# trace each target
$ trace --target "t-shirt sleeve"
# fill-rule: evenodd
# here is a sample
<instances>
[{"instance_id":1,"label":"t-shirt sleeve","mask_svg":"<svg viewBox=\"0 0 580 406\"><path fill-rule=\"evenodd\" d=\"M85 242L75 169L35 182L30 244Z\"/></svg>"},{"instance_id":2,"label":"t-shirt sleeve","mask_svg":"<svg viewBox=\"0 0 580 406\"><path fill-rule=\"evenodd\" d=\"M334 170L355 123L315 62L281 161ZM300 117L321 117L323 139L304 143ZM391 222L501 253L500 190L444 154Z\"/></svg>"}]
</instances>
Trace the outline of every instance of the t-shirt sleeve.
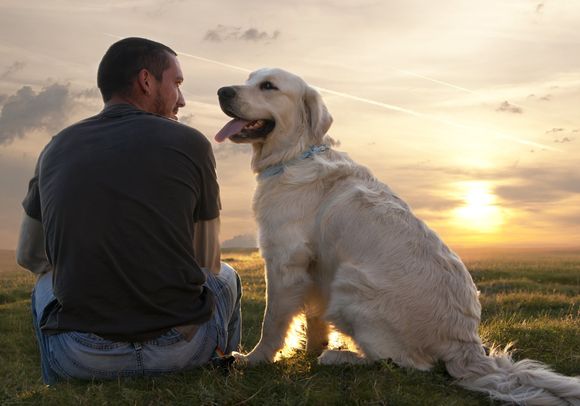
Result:
<instances>
[{"instance_id":1,"label":"t-shirt sleeve","mask_svg":"<svg viewBox=\"0 0 580 406\"><path fill-rule=\"evenodd\" d=\"M200 194L194 220L197 221L211 220L217 218L221 209L221 204L219 188L216 172L216 163L211 145L208 141L206 144L205 158L201 160L199 167L201 176Z\"/></svg>"},{"instance_id":2,"label":"t-shirt sleeve","mask_svg":"<svg viewBox=\"0 0 580 406\"><path fill-rule=\"evenodd\" d=\"M25 212L28 216L42 222L40 198L38 179L39 181L39 166L40 158L36 166L33 178L29 182L28 191L22 203Z\"/></svg>"}]
</instances>

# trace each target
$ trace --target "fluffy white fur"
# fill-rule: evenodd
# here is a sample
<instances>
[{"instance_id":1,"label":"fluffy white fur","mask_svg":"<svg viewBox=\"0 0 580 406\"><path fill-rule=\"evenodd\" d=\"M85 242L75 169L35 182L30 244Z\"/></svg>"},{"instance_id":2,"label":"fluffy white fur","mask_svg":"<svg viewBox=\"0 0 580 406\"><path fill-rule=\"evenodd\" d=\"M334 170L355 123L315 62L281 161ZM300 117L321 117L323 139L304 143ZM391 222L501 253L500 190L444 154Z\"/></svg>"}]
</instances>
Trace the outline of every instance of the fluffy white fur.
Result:
<instances>
[{"instance_id":1,"label":"fluffy white fur","mask_svg":"<svg viewBox=\"0 0 580 406\"><path fill-rule=\"evenodd\" d=\"M463 263L423 221L415 217L408 205L387 186L375 178L368 169L352 161L346 154L332 149L308 159L296 160L310 145L335 144L326 134L332 120L318 93L297 76L278 69L263 69L252 74L245 85L232 87L228 97L219 97L222 108L230 114L249 120L266 119L276 121L275 129L265 137L232 140L253 143L252 169L258 173L275 164L288 163L282 174L258 180L253 206L259 226L260 248L267 265L267 302L260 341L248 355L237 354L238 362L253 364L272 361L281 347L293 316L304 310L307 320L307 351L321 353L319 360L322 364L365 363L389 358L401 366L427 370L438 360L444 361L450 374L464 387L487 393L496 399L530 405L580 405L580 380L556 374L540 363L529 360L513 362L506 351L493 351L489 356L485 354L478 332L481 309L476 288ZM323 351L327 341L327 323L331 323L354 340L361 352ZM275 88L264 88L264 82L270 82Z\"/></svg>"}]
</instances>

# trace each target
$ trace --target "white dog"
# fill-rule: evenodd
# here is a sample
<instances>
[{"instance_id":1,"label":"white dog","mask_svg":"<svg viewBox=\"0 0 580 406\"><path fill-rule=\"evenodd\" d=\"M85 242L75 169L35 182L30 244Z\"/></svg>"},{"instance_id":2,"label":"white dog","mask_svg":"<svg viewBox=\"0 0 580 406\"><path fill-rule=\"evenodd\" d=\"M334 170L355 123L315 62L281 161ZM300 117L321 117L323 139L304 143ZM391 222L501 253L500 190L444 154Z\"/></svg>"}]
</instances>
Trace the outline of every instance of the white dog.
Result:
<instances>
[{"instance_id":1,"label":"white dog","mask_svg":"<svg viewBox=\"0 0 580 406\"><path fill-rule=\"evenodd\" d=\"M260 247L267 266L267 302L260 341L248 355L238 355L238 361L253 364L272 361L281 347L292 318L301 311L305 311L307 323L307 350L320 354L319 362L323 364L352 363L361 364L389 358L401 366L427 370L438 360L444 361L448 370L464 387L488 393L498 399L520 403L541 405L580 404L580 380L555 374L535 361L525 360L514 363L504 351L486 355L478 331L481 310L477 290L463 263L424 222L414 216L409 206L365 168L355 163L346 154L333 150L333 140L325 134L333 121L318 93L297 76L278 69L262 69L251 74L245 85L220 88L218 92L221 109L233 119L215 137L220 142L228 138L235 143L251 143L253 147L252 169L258 174L258 184L253 204L259 227ZM351 337L359 348L358 352L324 350L328 339L327 323L331 323L343 333Z\"/></svg>"}]
</instances>

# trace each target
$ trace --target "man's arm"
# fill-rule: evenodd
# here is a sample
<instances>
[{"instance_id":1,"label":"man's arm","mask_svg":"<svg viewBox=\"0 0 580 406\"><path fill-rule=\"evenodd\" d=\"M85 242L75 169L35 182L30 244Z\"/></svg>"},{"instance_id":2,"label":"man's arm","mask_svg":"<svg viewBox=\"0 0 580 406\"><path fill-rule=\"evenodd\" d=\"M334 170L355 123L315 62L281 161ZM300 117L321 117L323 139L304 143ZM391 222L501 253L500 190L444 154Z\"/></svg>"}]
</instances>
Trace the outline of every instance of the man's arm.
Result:
<instances>
[{"instance_id":1,"label":"man's arm","mask_svg":"<svg viewBox=\"0 0 580 406\"><path fill-rule=\"evenodd\" d=\"M215 274L219 274L221 268L220 259L220 245L219 240L220 222L219 217L211 220L199 221L194 224L194 242L193 242L195 258L199 265L208 269Z\"/></svg>"},{"instance_id":2,"label":"man's arm","mask_svg":"<svg viewBox=\"0 0 580 406\"><path fill-rule=\"evenodd\" d=\"M43 227L41 222L31 217L24 213L20 230L20 234L17 248L16 257L17 263L22 267L38 275L45 273L51 270L51 266L48 262L45 251L44 240Z\"/></svg>"}]
</instances>

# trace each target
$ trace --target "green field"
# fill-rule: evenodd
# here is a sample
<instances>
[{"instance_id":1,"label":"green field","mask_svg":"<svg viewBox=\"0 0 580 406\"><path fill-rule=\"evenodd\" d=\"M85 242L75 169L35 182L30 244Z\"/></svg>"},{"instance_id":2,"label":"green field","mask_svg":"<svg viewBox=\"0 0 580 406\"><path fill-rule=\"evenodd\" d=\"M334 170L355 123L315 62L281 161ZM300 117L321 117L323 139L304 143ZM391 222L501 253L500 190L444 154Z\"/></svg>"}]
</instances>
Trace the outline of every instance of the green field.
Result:
<instances>
[{"instance_id":1,"label":"green field","mask_svg":"<svg viewBox=\"0 0 580 406\"><path fill-rule=\"evenodd\" d=\"M288 405L363 404L411 405L494 405L486 396L460 389L440 364L431 372L421 372L399 368L388 362L361 367L322 367L300 350L292 357L271 365L232 371L229 375L207 368L160 378L85 383L81 382L63 383L49 389L41 383L38 354L30 317L30 292L35 278L14 264L14 252L0 250L0 405L21 404L138 404L231 404ZM531 358L545 362L561 373L568 375L580 375L580 251L552 252L521 251L516 253L505 252L497 255L467 255L465 261L481 291L483 311L480 333L486 342L502 346L515 341L514 359ZM250 350L258 340L264 303L263 261L255 251L224 251L222 259L235 267L241 275L244 287L243 312L243 350Z\"/></svg>"}]
</instances>

